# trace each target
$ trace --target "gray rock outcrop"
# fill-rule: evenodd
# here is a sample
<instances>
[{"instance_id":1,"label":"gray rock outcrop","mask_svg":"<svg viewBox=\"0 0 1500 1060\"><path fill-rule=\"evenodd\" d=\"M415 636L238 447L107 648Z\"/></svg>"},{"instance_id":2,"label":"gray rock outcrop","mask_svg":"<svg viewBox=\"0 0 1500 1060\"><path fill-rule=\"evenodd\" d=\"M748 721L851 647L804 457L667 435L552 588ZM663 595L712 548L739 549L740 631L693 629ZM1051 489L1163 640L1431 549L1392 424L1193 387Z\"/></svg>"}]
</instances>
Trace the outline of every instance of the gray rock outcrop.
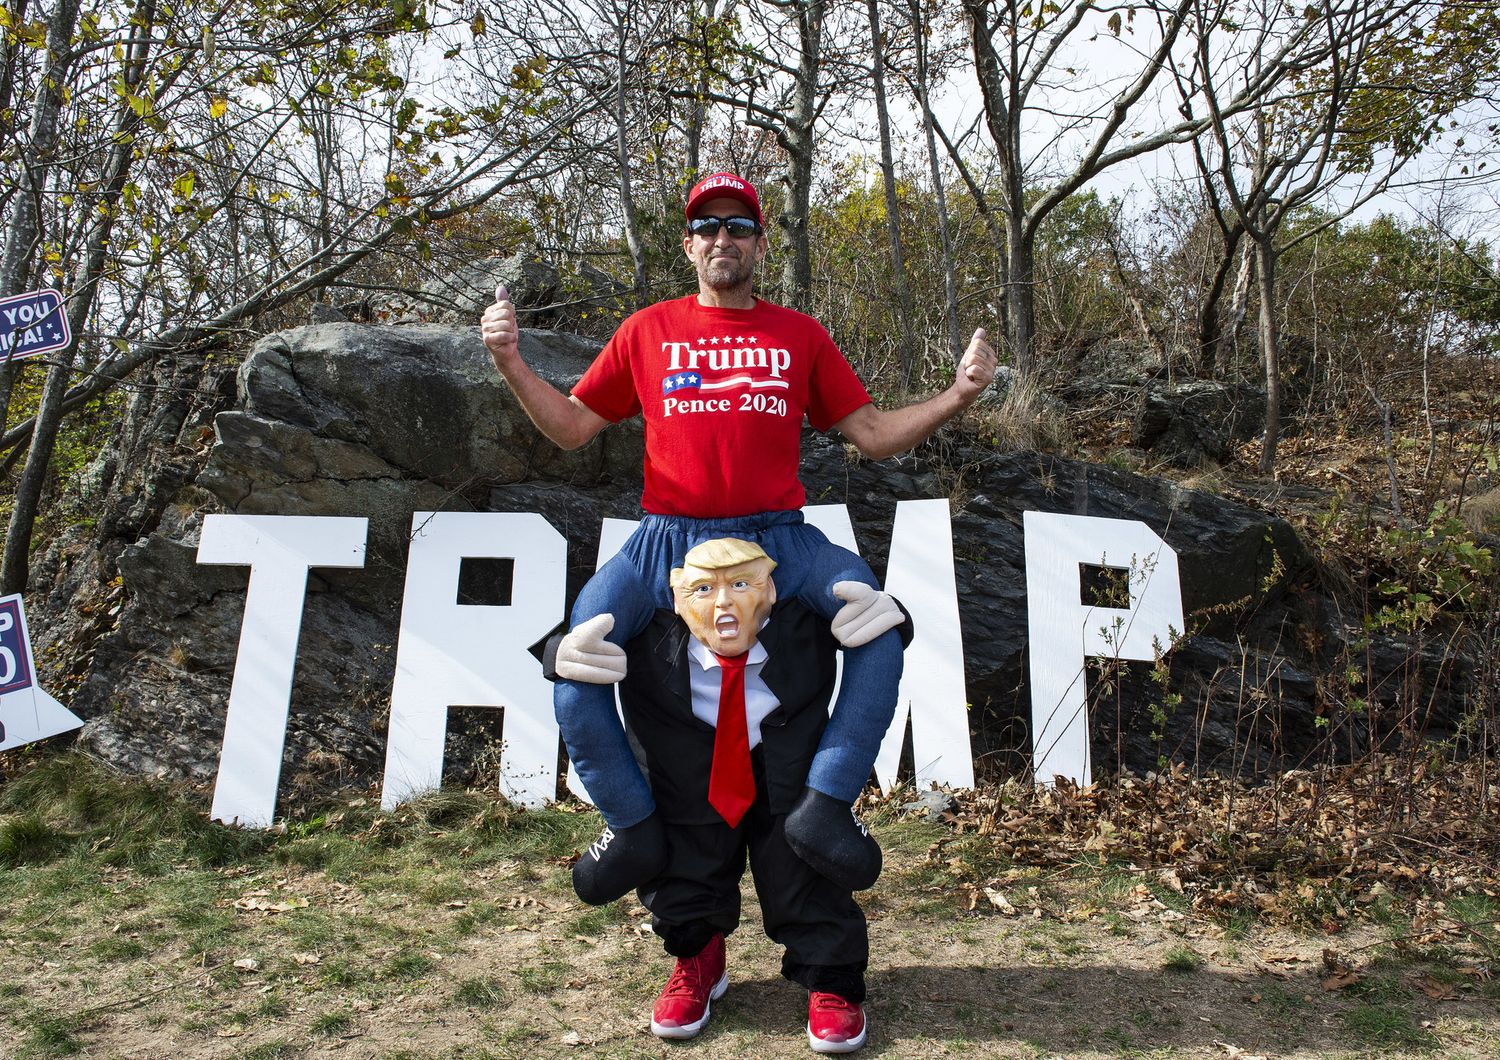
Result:
<instances>
[{"instance_id":1,"label":"gray rock outcrop","mask_svg":"<svg viewBox=\"0 0 1500 1060\"><path fill-rule=\"evenodd\" d=\"M412 511L539 511L569 541L569 600L592 568L602 518L637 515L643 444L639 420L613 427L578 452L563 453L539 436L495 374L474 328L325 324L276 333L258 342L227 390L210 372L195 401L141 418L137 445L106 470L115 501L99 522L119 547L93 552L64 540L39 567L32 619L65 702L88 721L81 739L95 753L127 769L208 780L216 766L247 581L245 569L197 565L196 548L204 514L354 515L370 518L366 568L311 572L283 769L283 800L330 784L365 785L379 780ZM998 454L971 444L952 428L913 455L879 462L861 461L836 439L807 433L803 475L812 502L848 504L863 551L882 574L898 500L950 496L975 756L988 775L1024 769L1030 753L1023 512L1037 510L1145 521L1179 552L1189 633L1156 671L1146 663L1088 673L1097 771L1154 769L1162 758L1252 774L1360 751L1369 741L1452 734L1466 711L1472 659L1414 639L1368 635L1346 614L1290 525L1250 507L1158 479L1037 453ZM502 726L498 711L455 710L449 736L449 776L481 780ZM560 332L525 331L521 353L546 378L566 388L586 366L598 345ZM1335 678L1353 658L1362 669L1357 691ZM1420 727L1407 716L1421 702Z\"/></svg>"}]
</instances>

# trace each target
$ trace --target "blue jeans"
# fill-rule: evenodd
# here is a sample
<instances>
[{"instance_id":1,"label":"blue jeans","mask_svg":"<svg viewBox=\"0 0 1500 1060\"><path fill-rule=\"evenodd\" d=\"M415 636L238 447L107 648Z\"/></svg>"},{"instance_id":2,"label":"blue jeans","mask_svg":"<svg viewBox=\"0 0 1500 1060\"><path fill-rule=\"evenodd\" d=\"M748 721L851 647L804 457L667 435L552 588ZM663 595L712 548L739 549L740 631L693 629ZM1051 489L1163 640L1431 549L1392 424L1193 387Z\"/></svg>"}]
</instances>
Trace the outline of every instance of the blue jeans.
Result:
<instances>
[{"instance_id":1,"label":"blue jeans","mask_svg":"<svg viewBox=\"0 0 1500 1060\"><path fill-rule=\"evenodd\" d=\"M618 553L585 584L569 616L572 627L605 612L614 615L614 627L607 639L621 647L645 629L655 609L673 607L668 576L695 544L718 537L735 537L759 543L778 565L773 575L779 599L796 597L829 620L844 604L830 592L834 583L850 579L880 588L867 564L857 555L832 543L817 529L805 523L800 511L781 511L728 519L701 520L648 514ZM807 785L840 801L853 802L868 780L881 743L894 715L904 652L897 630L890 630L860 648L845 649L841 689L808 775ZM558 680L553 691L556 715L575 773L611 828L629 828L655 810L653 795L632 754L614 704L614 686Z\"/></svg>"}]
</instances>

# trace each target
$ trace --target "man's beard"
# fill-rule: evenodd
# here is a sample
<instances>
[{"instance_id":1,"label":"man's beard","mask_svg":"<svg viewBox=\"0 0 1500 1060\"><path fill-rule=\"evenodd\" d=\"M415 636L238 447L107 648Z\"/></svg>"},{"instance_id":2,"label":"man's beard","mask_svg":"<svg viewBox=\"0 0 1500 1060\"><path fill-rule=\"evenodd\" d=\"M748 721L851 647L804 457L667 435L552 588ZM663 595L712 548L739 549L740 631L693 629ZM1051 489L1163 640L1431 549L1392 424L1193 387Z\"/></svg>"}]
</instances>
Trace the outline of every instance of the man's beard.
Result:
<instances>
[{"instance_id":1,"label":"man's beard","mask_svg":"<svg viewBox=\"0 0 1500 1060\"><path fill-rule=\"evenodd\" d=\"M706 262L702 270L702 275L710 287L719 290L731 289L742 285L750 280L753 274L754 262L742 254L739 258L720 256Z\"/></svg>"}]
</instances>

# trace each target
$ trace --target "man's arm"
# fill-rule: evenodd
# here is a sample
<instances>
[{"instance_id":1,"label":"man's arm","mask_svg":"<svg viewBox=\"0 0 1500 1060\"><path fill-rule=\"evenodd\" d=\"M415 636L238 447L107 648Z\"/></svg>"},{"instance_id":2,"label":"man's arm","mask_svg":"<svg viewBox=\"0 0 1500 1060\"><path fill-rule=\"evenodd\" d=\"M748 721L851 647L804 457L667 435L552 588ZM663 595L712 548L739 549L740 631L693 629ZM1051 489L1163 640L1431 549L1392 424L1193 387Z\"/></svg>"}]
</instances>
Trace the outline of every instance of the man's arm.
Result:
<instances>
[{"instance_id":1,"label":"man's arm","mask_svg":"<svg viewBox=\"0 0 1500 1060\"><path fill-rule=\"evenodd\" d=\"M571 395L566 395L537 375L521 358L518 351L518 332L515 310L506 288L502 285L496 288L496 302L486 309L481 319L481 335L496 367L535 426L554 443L566 450L576 449L590 441L608 422Z\"/></svg>"},{"instance_id":2,"label":"man's arm","mask_svg":"<svg viewBox=\"0 0 1500 1060\"><path fill-rule=\"evenodd\" d=\"M973 403L994 377L996 357L987 340L985 329L977 329L958 367L953 384L949 388L929 399L899 409L884 411L871 404L864 405L832 425L868 458L881 459L906 451L927 438L938 428Z\"/></svg>"}]
</instances>

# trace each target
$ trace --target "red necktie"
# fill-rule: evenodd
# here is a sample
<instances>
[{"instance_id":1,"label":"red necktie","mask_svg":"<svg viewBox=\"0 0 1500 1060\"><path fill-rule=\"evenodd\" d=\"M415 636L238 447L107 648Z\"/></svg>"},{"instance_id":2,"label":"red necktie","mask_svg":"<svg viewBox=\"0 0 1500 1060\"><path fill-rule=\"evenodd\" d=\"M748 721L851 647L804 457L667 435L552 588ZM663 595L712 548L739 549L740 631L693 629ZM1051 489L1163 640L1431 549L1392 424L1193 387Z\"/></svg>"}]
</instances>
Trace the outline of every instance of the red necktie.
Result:
<instances>
[{"instance_id":1,"label":"red necktie","mask_svg":"<svg viewBox=\"0 0 1500 1060\"><path fill-rule=\"evenodd\" d=\"M754 801L755 789L750 760L744 691L745 666L748 657L748 653L735 657L715 656L721 666L721 690L708 795L708 800L731 828L736 827Z\"/></svg>"}]
</instances>

